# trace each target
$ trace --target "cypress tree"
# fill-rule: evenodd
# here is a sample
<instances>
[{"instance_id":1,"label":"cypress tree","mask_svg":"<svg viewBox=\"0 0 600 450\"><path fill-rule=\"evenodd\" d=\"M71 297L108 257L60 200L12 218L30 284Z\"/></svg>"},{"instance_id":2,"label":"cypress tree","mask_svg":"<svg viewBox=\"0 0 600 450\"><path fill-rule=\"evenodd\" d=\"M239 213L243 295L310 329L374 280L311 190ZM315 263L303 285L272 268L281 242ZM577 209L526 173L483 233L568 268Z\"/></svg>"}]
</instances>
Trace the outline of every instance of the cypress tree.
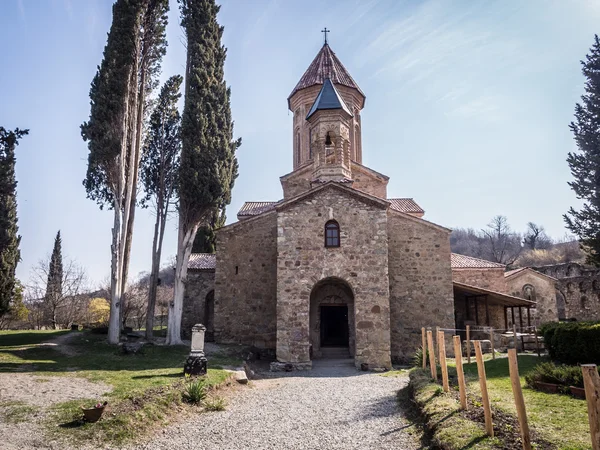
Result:
<instances>
[{"instance_id":1,"label":"cypress tree","mask_svg":"<svg viewBox=\"0 0 600 450\"><path fill-rule=\"evenodd\" d=\"M209 222L214 212L230 202L231 191L237 172L235 153L242 141L233 141L233 125L230 106L230 91L224 79L224 64L227 50L220 44L224 28L217 23L217 16L219 9L214 0L180 0L181 23L187 37L187 54L185 83L185 99L182 120L182 148L178 187L179 209L178 249L175 273L174 300L169 307L167 344L181 344L180 328L187 267L196 233L200 226Z\"/></svg>"},{"instance_id":2,"label":"cypress tree","mask_svg":"<svg viewBox=\"0 0 600 450\"><path fill-rule=\"evenodd\" d=\"M582 208L576 211L572 206L564 217L567 228L573 232L579 239L582 248L586 255L587 263L600 267L600 39L595 35L594 44L582 64L582 72L586 79L585 88L585 94L581 98L581 103L577 103L575 107L575 121L570 124L578 150L569 153L567 159L574 181L568 183L578 198L584 201Z\"/></svg>"},{"instance_id":3,"label":"cypress tree","mask_svg":"<svg viewBox=\"0 0 600 450\"><path fill-rule=\"evenodd\" d=\"M166 51L165 31L168 7L168 0L117 0L113 6L113 20L104 51L103 59L93 80L90 91L91 106L90 119L81 126L82 137L88 144L89 151L87 176L83 183L89 198L95 200L102 208L107 205L114 210L111 250L111 311L108 340L112 343L118 343L124 287L126 282L136 200L136 189L140 156L142 125L144 118L145 96L155 86L160 60Z\"/></svg>"},{"instance_id":4,"label":"cypress tree","mask_svg":"<svg viewBox=\"0 0 600 450\"><path fill-rule=\"evenodd\" d=\"M15 288L15 273L17 265L20 260L20 253L19 246L21 237L18 235L16 189L17 183L15 173L15 166L16 162L15 149L19 141L24 135L28 134L28 130L15 129L14 131L9 131L0 126L0 316L4 315L8 310Z\"/></svg>"},{"instance_id":5,"label":"cypress tree","mask_svg":"<svg viewBox=\"0 0 600 450\"><path fill-rule=\"evenodd\" d=\"M63 296L63 267L60 230L56 234L53 250L49 264L47 284L46 283L45 303L50 306L50 318L53 328L57 329L56 311L56 307Z\"/></svg>"}]
</instances>

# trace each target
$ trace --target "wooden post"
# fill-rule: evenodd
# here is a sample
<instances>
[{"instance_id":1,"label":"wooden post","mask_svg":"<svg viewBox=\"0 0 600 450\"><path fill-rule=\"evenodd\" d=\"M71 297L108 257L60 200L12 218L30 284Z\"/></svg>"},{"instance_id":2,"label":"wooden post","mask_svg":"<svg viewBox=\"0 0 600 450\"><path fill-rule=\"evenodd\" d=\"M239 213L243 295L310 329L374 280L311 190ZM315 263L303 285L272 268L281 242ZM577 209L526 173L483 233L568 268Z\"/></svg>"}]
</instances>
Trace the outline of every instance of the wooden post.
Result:
<instances>
[{"instance_id":1,"label":"wooden post","mask_svg":"<svg viewBox=\"0 0 600 450\"><path fill-rule=\"evenodd\" d=\"M531 327L531 307L528 306L527 309L527 315L528 327Z\"/></svg>"},{"instance_id":2,"label":"wooden post","mask_svg":"<svg viewBox=\"0 0 600 450\"><path fill-rule=\"evenodd\" d=\"M471 350L470 343L470 327L468 324L466 327L466 341L467 343L466 348L468 361L467 361L469 365L471 362L471 353L470 348Z\"/></svg>"},{"instance_id":3,"label":"wooden post","mask_svg":"<svg viewBox=\"0 0 600 450\"><path fill-rule=\"evenodd\" d=\"M492 327L490 327L490 333L489 331L490 338L492 355L492 359L496 360L495 359L495 350L494 335L494 331Z\"/></svg>"},{"instance_id":4,"label":"wooden post","mask_svg":"<svg viewBox=\"0 0 600 450\"><path fill-rule=\"evenodd\" d=\"M505 326L505 330L508 330L508 315L507 311L508 309L505 305L504 308L504 316Z\"/></svg>"},{"instance_id":5,"label":"wooden post","mask_svg":"<svg viewBox=\"0 0 600 450\"><path fill-rule=\"evenodd\" d=\"M435 355L432 335L432 331L428 329L427 334L427 338L429 354L429 357L431 369L431 375L433 379L437 381L437 371L435 361Z\"/></svg>"},{"instance_id":6,"label":"wooden post","mask_svg":"<svg viewBox=\"0 0 600 450\"><path fill-rule=\"evenodd\" d=\"M479 380L481 391L484 410L485 425L487 436L493 437L494 435L491 410L487 388L485 368L483 358L480 341L474 341Z\"/></svg>"},{"instance_id":7,"label":"wooden post","mask_svg":"<svg viewBox=\"0 0 600 450\"><path fill-rule=\"evenodd\" d=\"M592 447L593 450L600 450L600 378L595 364L586 364L581 366L583 375L584 386L587 405Z\"/></svg>"},{"instance_id":8,"label":"wooden post","mask_svg":"<svg viewBox=\"0 0 600 450\"><path fill-rule=\"evenodd\" d=\"M445 337L443 331L439 331L438 334L439 356L440 366L441 364L442 377L442 381L444 393L449 391L448 373L446 357L445 342Z\"/></svg>"},{"instance_id":9,"label":"wooden post","mask_svg":"<svg viewBox=\"0 0 600 450\"><path fill-rule=\"evenodd\" d=\"M508 349L509 370L512 387L517 413L522 441L523 450L531 450L530 436L526 411L518 370L517 353L515 349Z\"/></svg>"},{"instance_id":10,"label":"wooden post","mask_svg":"<svg viewBox=\"0 0 600 450\"><path fill-rule=\"evenodd\" d=\"M488 297L487 295L483 298L485 298L485 307L486 321L486 325L489 326L490 326L489 308L488 303Z\"/></svg>"},{"instance_id":11,"label":"wooden post","mask_svg":"<svg viewBox=\"0 0 600 450\"><path fill-rule=\"evenodd\" d=\"M440 349L439 342L439 338L440 328L441 327L437 326L435 328L435 346L436 352L439 356L439 347Z\"/></svg>"},{"instance_id":12,"label":"wooden post","mask_svg":"<svg viewBox=\"0 0 600 450\"><path fill-rule=\"evenodd\" d=\"M520 331L522 334L523 330L523 319L522 308L523 307L519 306L519 315Z\"/></svg>"},{"instance_id":13,"label":"wooden post","mask_svg":"<svg viewBox=\"0 0 600 450\"><path fill-rule=\"evenodd\" d=\"M512 323L514 325L516 324L515 315L514 306L511 306Z\"/></svg>"},{"instance_id":14,"label":"wooden post","mask_svg":"<svg viewBox=\"0 0 600 450\"><path fill-rule=\"evenodd\" d=\"M537 354L539 358L540 356L540 351L539 338L537 332L537 328L535 325L533 328L535 338L536 348Z\"/></svg>"},{"instance_id":15,"label":"wooden post","mask_svg":"<svg viewBox=\"0 0 600 450\"><path fill-rule=\"evenodd\" d=\"M458 377L459 390L461 407L464 411L468 409L466 393L466 386L464 374L463 370L462 357L462 348L460 336L453 336L453 340L455 356L456 364L456 369Z\"/></svg>"},{"instance_id":16,"label":"wooden post","mask_svg":"<svg viewBox=\"0 0 600 450\"><path fill-rule=\"evenodd\" d=\"M514 347L517 351L518 347L517 340L516 326L513 321L513 333L514 343Z\"/></svg>"},{"instance_id":17,"label":"wooden post","mask_svg":"<svg viewBox=\"0 0 600 450\"><path fill-rule=\"evenodd\" d=\"M427 362L427 352L426 335L426 331L424 327L421 328L422 332L422 368L426 370Z\"/></svg>"}]
</instances>

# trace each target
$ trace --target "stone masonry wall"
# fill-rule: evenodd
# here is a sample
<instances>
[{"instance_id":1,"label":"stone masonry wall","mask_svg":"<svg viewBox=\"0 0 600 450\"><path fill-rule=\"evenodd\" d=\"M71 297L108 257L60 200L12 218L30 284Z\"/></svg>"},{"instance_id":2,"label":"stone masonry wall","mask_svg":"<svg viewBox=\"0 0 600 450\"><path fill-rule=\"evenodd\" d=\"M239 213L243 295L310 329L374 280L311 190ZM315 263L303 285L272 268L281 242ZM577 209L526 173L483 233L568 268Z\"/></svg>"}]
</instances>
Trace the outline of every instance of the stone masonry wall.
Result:
<instances>
[{"instance_id":1,"label":"stone masonry wall","mask_svg":"<svg viewBox=\"0 0 600 450\"><path fill-rule=\"evenodd\" d=\"M413 357L414 352L421 344L421 327L435 327L454 328L452 275L450 265L450 256L449 231L434 228L423 222L412 220L390 210L388 217L390 298L390 320L392 360L397 361L405 361ZM446 347L448 353L452 352L452 345L448 339Z\"/></svg>"},{"instance_id":2,"label":"stone masonry wall","mask_svg":"<svg viewBox=\"0 0 600 450\"><path fill-rule=\"evenodd\" d=\"M353 188L379 198L386 199L387 197L387 185L388 181L382 177L378 177L359 168L361 167L353 163L352 170Z\"/></svg>"},{"instance_id":3,"label":"stone masonry wall","mask_svg":"<svg viewBox=\"0 0 600 450\"><path fill-rule=\"evenodd\" d=\"M330 278L341 280L348 284L354 296L355 328L355 364L367 363L370 367L390 367L389 291L387 237L387 217L384 205L377 205L331 185L278 211L277 226L278 231L277 286L277 360L283 363L307 363L309 359L310 338L309 323L311 291L317 282ZM337 248L324 248L324 225L330 218L339 222L341 233L341 246Z\"/></svg>"},{"instance_id":4,"label":"stone masonry wall","mask_svg":"<svg viewBox=\"0 0 600 450\"><path fill-rule=\"evenodd\" d=\"M492 269L491 268L485 269L470 268L466 269L452 269L452 279L457 282L486 289L497 292L504 293L508 292L504 275L505 269L501 267Z\"/></svg>"},{"instance_id":5,"label":"stone masonry wall","mask_svg":"<svg viewBox=\"0 0 600 450\"><path fill-rule=\"evenodd\" d=\"M198 270L188 269L187 282L184 297L182 318L181 331L183 339L191 339L191 330L194 325L199 323L207 325L207 318L205 317L206 305L205 303L207 294L214 289L215 281L215 274L214 270Z\"/></svg>"},{"instance_id":6,"label":"stone masonry wall","mask_svg":"<svg viewBox=\"0 0 600 450\"><path fill-rule=\"evenodd\" d=\"M506 279L507 287L507 292L518 297L525 298L524 289L525 285L531 285L534 289L534 298L531 299L537 302L536 308L531 308L531 315L532 325L538 326L544 323L558 320L555 283L550 279L535 274L528 271L524 271ZM527 322L527 316L525 311L523 315L525 325Z\"/></svg>"},{"instance_id":7,"label":"stone masonry wall","mask_svg":"<svg viewBox=\"0 0 600 450\"><path fill-rule=\"evenodd\" d=\"M217 254L215 292L215 341L225 343L237 343L269 349L275 349L276 329L277 282L276 275L277 254L276 241L276 213L273 211L257 218L247 219L232 226L225 227L217 232Z\"/></svg>"}]
</instances>

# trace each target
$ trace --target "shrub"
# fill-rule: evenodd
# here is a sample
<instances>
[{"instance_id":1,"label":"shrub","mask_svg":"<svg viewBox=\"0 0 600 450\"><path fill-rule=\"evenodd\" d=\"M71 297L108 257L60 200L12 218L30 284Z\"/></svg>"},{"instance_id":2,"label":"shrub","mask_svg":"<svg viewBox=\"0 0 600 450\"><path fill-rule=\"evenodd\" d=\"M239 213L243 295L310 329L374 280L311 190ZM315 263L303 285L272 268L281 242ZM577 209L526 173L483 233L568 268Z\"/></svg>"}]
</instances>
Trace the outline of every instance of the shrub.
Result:
<instances>
[{"instance_id":1,"label":"shrub","mask_svg":"<svg viewBox=\"0 0 600 450\"><path fill-rule=\"evenodd\" d=\"M578 364L600 364L600 322L561 322L559 323L548 323L541 326L540 331L544 338L544 343L549 352L550 357L554 360L571 365Z\"/></svg>"},{"instance_id":2,"label":"shrub","mask_svg":"<svg viewBox=\"0 0 600 450\"><path fill-rule=\"evenodd\" d=\"M182 396L185 401L192 404L198 404L202 402L206 397L207 393L207 388L205 379L196 379L198 380L193 380L186 383Z\"/></svg>"},{"instance_id":3,"label":"shrub","mask_svg":"<svg viewBox=\"0 0 600 450\"><path fill-rule=\"evenodd\" d=\"M581 369L579 366L557 365L551 362L547 362L539 364L525 376L526 382L529 387L535 388L535 382L553 383L568 387L569 386L583 387L583 378Z\"/></svg>"},{"instance_id":4,"label":"shrub","mask_svg":"<svg viewBox=\"0 0 600 450\"><path fill-rule=\"evenodd\" d=\"M221 411L225 410L226 406L226 402L224 398L222 397L213 397L208 399L204 401L204 406L207 411Z\"/></svg>"},{"instance_id":5,"label":"shrub","mask_svg":"<svg viewBox=\"0 0 600 450\"><path fill-rule=\"evenodd\" d=\"M421 347L419 347L415 352L412 361L412 366L415 367L422 367L423 355L423 351ZM428 362L429 360L429 352L430 351L426 350L426 356Z\"/></svg>"}]
</instances>

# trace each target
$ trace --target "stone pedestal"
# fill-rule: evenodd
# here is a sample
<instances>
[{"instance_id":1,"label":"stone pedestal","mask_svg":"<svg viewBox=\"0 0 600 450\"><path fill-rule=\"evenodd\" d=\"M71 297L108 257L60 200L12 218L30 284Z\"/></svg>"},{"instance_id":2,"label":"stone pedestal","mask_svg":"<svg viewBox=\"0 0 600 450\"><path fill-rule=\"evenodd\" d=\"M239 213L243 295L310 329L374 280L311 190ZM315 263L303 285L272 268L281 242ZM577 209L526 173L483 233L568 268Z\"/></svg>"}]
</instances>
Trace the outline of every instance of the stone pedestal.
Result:
<instances>
[{"instance_id":1,"label":"stone pedestal","mask_svg":"<svg viewBox=\"0 0 600 450\"><path fill-rule=\"evenodd\" d=\"M206 330L205 326L201 324L197 324L192 327L192 333L191 350L184 366L184 374L191 375L205 375L207 371L207 360L204 354L204 338Z\"/></svg>"}]
</instances>

